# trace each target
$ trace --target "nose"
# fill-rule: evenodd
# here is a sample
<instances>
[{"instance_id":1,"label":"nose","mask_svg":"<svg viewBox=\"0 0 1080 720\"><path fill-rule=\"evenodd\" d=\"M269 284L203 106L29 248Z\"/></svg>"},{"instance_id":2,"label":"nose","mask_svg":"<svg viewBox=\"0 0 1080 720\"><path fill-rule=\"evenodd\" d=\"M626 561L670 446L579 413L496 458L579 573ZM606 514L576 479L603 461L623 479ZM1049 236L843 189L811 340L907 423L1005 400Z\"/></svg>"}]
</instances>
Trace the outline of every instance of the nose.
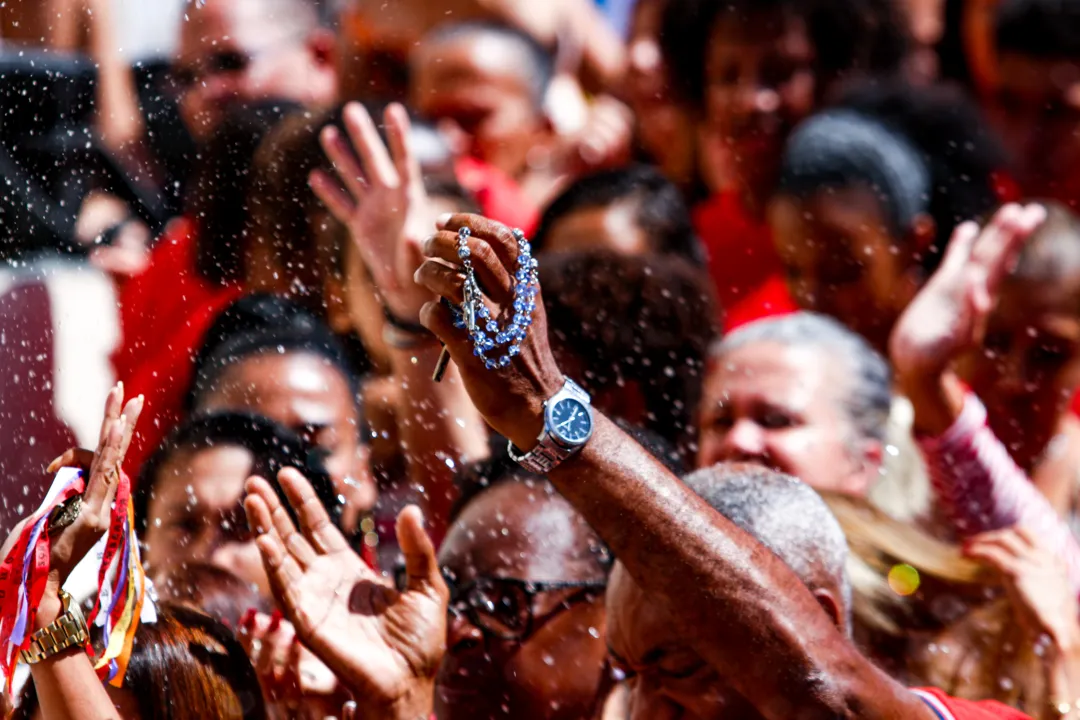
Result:
<instances>
[{"instance_id":1,"label":"nose","mask_svg":"<svg viewBox=\"0 0 1080 720\"><path fill-rule=\"evenodd\" d=\"M759 459L763 457L766 451L765 432L758 424L748 418L739 418L724 437L723 448L723 456L725 460L738 460Z\"/></svg>"},{"instance_id":2,"label":"nose","mask_svg":"<svg viewBox=\"0 0 1080 720\"><path fill-rule=\"evenodd\" d=\"M1023 392L1026 379L1026 366L1023 348L1015 348L998 360L999 372L998 382L1001 390L1010 393Z\"/></svg>"},{"instance_id":3,"label":"nose","mask_svg":"<svg viewBox=\"0 0 1080 720\"><path fill-rule=\"evenodd\" d=\"M463 613L451 613L449 620L447 632L447 646L451 652L464 652L475 648L482 647L484 638L482 633Z\"/></svg>"}]
</instances>

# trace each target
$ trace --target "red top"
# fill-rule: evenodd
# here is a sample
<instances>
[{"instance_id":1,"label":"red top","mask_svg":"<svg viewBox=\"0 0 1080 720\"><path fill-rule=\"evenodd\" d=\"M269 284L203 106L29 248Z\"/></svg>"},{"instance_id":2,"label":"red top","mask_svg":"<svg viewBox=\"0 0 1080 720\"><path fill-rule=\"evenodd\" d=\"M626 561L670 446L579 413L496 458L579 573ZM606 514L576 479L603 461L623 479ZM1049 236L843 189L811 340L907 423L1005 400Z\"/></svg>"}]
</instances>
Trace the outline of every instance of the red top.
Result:
<instances>
[{"instance_id":1,"label":"red top","mask_svg":"<svg viewBox=\"0 0 1080 720\"><path fill-rule=\"evenodd\" d=\"M941 720L991 720L995 719L1018 720L1032 720L1029 716L1015 709L994 701L973 702L952 698L936 688L921 688L914 690L927 704Z\"/></svg>"},{"instance_id":2,"label":"red top","mask_svg":"<svg viewBox=\"0 0 1080 720\"><path fill-rule=\"evenodd\" d=\"M220 286L205 279L196 270L195 223L183 216L171 222L152 252L150 264L143 273L126 284L120 292L121 346L114 354L113 361L118 378L125 383L125 396L145 395L146 404L125 462L125 468L134 477L143 463L182 417L184 398L193 378L193 357L202 345L203 337L219 313L242 294L239 285Z\"/></svg>"},{"instance_id":3,"label":"red top","mask_svg":"<svg viewBox=\"0 0 1080 720\"><path fill-rule=\"evenodd\" d=\"M456 161L455 172L459 183L475 197L483 215L513 228L520 228L527 236L531 235L539 219L539 210L524 194L516 181L504 172L480 160L470 157L462 157Z\"/></svg>"},{"instance_id":4,"label":"red top","mask_svg":"<svg viewBox=\"0 0 1080 720\"><path fill-rule=\"evenodd\" d=\"M749 215L734 191L724 191L697 206L693 213L695 228L708 254L708 268L716 288L719 304L725 315L723 321L725 332L763 317L786 314L799 309L787 289L780 259L775 249L769 227Z\"/></svg>"}]
</instances>

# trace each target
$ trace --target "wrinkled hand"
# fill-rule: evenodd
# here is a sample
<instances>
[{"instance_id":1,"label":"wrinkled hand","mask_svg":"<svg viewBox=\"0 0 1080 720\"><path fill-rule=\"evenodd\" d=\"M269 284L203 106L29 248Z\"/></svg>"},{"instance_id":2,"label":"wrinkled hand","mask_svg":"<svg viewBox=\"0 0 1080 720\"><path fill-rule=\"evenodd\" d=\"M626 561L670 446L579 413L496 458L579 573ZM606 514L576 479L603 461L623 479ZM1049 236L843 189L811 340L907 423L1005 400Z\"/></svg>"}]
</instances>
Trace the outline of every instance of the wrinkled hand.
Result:
<instances>
[{"instance_id":1,"label":"wrinkled hand","mask_svg":"<svg viewBox=\"0 0 1080 720\"><path fill-rule=\"evenodd\" d=\"M902 385L923 382L936 382L958 356L981 343L987 320L1003 281L1024 244L1045 218L1045 210L1042 206L1009 204L1000 209L982 230L973 222L966 222L958 226L951 238L942 264L900 318L890 341L890 356Z\"/></svg>"},{"instance_id":2,"label":"wrinkled hand","mask_svg":"<svg viewBox=\"0 0 1080 720\"><path fill-rule=\"evenodd\" d=\"M271 720L320 720L338 715L338 711L349 698L336 677L323 663L301 644L291 624L282 620L280 612L270 616L252 611L240 625L237 637L249 656L258 677L268 704L268 714Z\"/></svg>"},{"instance_id":3,"label":"wrinkled hand","mask_svg":"<svg viewBox=\"0 0 1080 720\"><path fill-rule=\"evenodd\" d=\"M964 544L965 556L994 568L1001 573L1006 589L1024 627L1035 636L1047 634L1060 648L1080 649L1080 604L1068 581L1065 564L1034 531L1019 527L986 533L975 537Z\"/></svg>"},{"instance_id":4,"label":"wrinkled hand","mask_svg":"<svg viewBox=\"0 0 1080 720\"><path fill-rule=\"evenodd\" d=\"M59 589L72 570L109 528L113 503L119 483L119 473L144 403L142 395L123 404L123 384L118 384L108 395L96 452L72 448L49 464L48 473L54 473L63 467L78 467L86 474L87 480L80 513L73 523L50 538L50 568L49 589Z\"/></svg>"},{"instance_id":5,"label":"wrinkled hand","mask_svg":"<svg viewBox=\"0 0 1080 720\"><path fill-rule=\"evenodd\" d=\"M322 131L321 140L325 153L334 165L340 184L322 170L313 171L310 178L311 188L335 217L346 226L387 307L396 318L416 323L421 306L431 297L412 281L412 275L421 262L420 243L435 216L424 187L419 163L408 145L410 125L407 113L400 104L392 104L386 109L385 120L390 147L387 151L367 110L357 103L350 103L344 110L344 124L352 146L335 127L329 126Z\"/></svg>"},{"instance_id":6,"label":"wrinkled hand","mask_svg":"<svg viewBox=\"0 0 1080 720\"><path fill-rule=\"evenodd\" d=\"M537 293L533 321L519 353L508 368L488 370L474 354L466 330L454 328L450 310L441 303L429 302L421 313L421 322L445 344L458 367L473 404L493 428L511 440L522 450L533 449L543 425L543 403L561 388L564 380L550 348L542 295ZM424 252L428 257L416 274L417 282L456 305L463 303L463 276L457 246L457 230L467 225L472 233L469 240L470 256L479 284L488 293L487 304L500 326L504 327L515 311L512 307L514 276L517 269L518 245L508 227L478 215L459 214L440 219L439 230L424 243Z\"/></svg>"},{"instance_id":7,"label":"wrinkled hand","mask_svg":"<svg viewBox=\"0 0 1080 720\"><path fill-rule=\"evenodd\" d=\"M301 523L298 532L270 484L258 477L248 481L245 506L276 600L302 643L314 652L369 710L377 711L379 717L414 718L427 717L431 710L434 680L445 650L448 591L437 565L434 548L422 527L422 517L415 507L406 508L398 517L397 537L406 561L408 586L402 593L364 564L330 520L307 480L297 470L287 469L278 478Z\"/></svg>"}]
</instances>

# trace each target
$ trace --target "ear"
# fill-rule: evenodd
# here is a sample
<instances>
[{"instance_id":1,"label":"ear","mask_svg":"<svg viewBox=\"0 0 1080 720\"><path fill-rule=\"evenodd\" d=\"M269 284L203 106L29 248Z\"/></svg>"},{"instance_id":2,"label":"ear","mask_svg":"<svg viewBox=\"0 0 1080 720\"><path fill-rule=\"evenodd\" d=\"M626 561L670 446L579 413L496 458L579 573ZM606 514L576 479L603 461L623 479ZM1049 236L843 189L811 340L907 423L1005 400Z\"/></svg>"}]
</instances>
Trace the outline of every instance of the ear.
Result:
<instances>
[{"instance_id":1,"label":"ear","mask_svg":"<svg viewBox=\"0 0 1080 720\"><path fill-rule=\"evenodd\" d=\"M846 616L842 609L842 604L832 591L824 588L813 589L812 593L819 604L840 631L846 634L847 630Z\"/></svg>"}]
</instances>

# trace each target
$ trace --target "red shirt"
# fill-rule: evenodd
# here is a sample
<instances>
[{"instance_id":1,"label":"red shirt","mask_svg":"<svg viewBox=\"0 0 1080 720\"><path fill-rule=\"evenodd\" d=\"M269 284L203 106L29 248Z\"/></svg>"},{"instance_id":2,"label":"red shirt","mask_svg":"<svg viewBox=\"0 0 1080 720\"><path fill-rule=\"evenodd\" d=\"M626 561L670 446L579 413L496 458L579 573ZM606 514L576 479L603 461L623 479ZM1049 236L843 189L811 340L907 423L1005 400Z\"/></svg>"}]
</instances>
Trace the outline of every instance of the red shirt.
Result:
<instances>
[{"instance_id":1,"label":"red shirt","mask_svg":"<svg viewBox=\"0 0 1080 720\"><path fill-rule=\"evenodd\" d=\"M128 282L120 292L121 345L112 358L118 378L124 382L126 397L144 394L146 403L125 462L125 469L134 477L143 463L182 417L184 398L193 378L193 359L206 333L219 313L241 295L240 285L221 286L206 280L197 272L195 225L190 219L182 217L171 222L152 252L150 264L142 274Z\"/></svg>"},{"instance_id":2,"label":"red shirt","mask_svg":"<svg viewBox=\"0 0 1080 720\"><path fill-rule=\"evenodd\" d=\"M952 698L936 688L920 688L913 691L920 696L941 720L991 720L995 719L1018 720L1032 720L1029 716L1015 709L994 701L973 702Z\"/></svg>"},{"instance_id":3,"label":"red shirt","mask_svg":"<svg viewBox=\"0 0 1080 720\"><path fill-rule=\"evenodd\" d=\"M697 206L693 213L695 228L709 256L708 268L716 289L720 306L725 315L723 321L725 332L763 317L787 314L798 309L787 288L780 259L775 249L769 227L749 215L734 191L724 191Z\"/></svg>"},{"instance_id":4,"label":"red shirt","mask_svg":"<svg viewBox=\"0 0 1080 720\"><path fill-rule=\"evenodd\" d=\"M455 162L455 173L459 183L475 197L483 215L513 228L520 228L527 236L531 235L539 219L539 210L524 194L516 181L511 177L497 168L472 157L462 157Z\"/></svg>"}]
</instances>

